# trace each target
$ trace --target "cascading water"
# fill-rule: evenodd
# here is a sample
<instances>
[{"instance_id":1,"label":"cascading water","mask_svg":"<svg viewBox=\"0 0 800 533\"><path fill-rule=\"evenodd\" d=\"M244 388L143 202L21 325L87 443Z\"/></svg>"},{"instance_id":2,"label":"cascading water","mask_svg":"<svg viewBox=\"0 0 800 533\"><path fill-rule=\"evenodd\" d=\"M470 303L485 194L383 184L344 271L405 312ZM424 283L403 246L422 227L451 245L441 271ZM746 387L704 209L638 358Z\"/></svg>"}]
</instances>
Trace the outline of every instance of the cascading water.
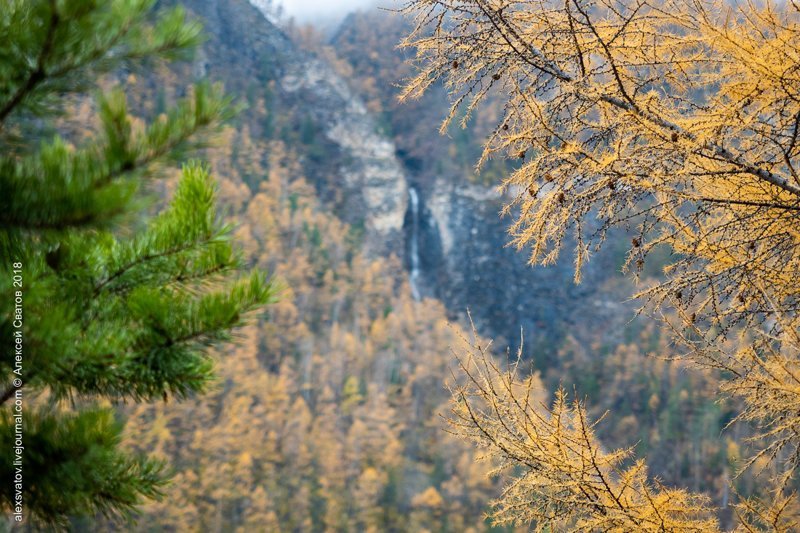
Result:
<instances>
[{"instance_id":1,"label":"cascading water","mask_svg":"<svg viewBox=\"0 0 800 533\"><path fill-rule=\"evenodd\" d=\"M420 272L419 247L419 199L418 194L415 188L409 187L409 199L411 211L410 270L410 283L413 299L419 301L421 297L419 286Z\"/></svg>"}]
</instances>

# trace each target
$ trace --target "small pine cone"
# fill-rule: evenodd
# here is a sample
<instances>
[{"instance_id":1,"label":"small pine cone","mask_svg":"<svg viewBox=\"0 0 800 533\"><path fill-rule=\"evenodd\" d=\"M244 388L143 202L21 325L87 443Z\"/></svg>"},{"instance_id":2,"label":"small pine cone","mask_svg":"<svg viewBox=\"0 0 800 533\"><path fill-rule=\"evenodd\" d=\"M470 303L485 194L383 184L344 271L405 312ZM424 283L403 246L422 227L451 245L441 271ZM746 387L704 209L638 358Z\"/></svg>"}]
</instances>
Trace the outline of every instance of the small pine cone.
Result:
<instances>
[{"instance_id":1,"label":"small pine cone","mask_svg":"<svg viewBox=\"0 0 800 533\"><path fill-rule=\"evenodd\" d=\"M565 196L563 192L560 191L558 194L557 199L559 203L563 204L565 200Z\"/></svg>"},{"instance_id":2,"label":"small pine cone","mask_svg":"<svg viewBox=\"0 0 800 533\"><path fill-rule=\"evenodd\" d=\"M492 79L496 81L500 79L501 77L502 76L498 73L494 73L496 74L493 74Z\"/></svg>"},{"instance_id":3,"label":"small pine cone","mask_svg":"<svg viewBox=\"0 0 800 533\"><path fill-rule=\"evenodd\" d=\"M610 180L607 185L610 190L612 190L612 191L616 189L616 181L614 180Z\"/></svg>"},{"instance_id":4,"label":"small pine cone","mask_svg":"<svg viewBox=\"0 0 800 533\"><path fill-rule=\"evenodd\" d=\"M509 128L508 124L503 124L502 129L505 131L507 131Z\"/></svg>"},{"instance_id":5,"label":"small pine cone","mask_svg":"<svg viewBox=\"0 0 800 533\"><path fill-rule=\"evenodd\" d=\"M682 299L682 292L679 290L678 289L675 293L675 298L678 300Z\"/></svg>"},{"instance_id":6,"label":"small pine cone","mask_svg":"<svg viewBox=\"0 0 800 533\"><path fill-rule=\"evenodd\" d=\"M634 248L638 248L640 245L641 244L639 238L634 237L631 241L631 243Z\"/></svg>"},{"instance_id":7,"label":"small pine cone","mask_svg":"<svg viewBox=\"0 0 800 533\"><path fill-rule=\"evenodd\" d=\"M535 198L537 194L537 190L535 186L536 185L530 185L528 189L528 191L529 195L533 198Z\"/></svg>"},{"instance_id":8,"label":"small pine cone","mask_svg":"<svg viewBox=\"0 0 800 533\"><path fill-rule=\"evenodd\" d=\"M674 132L671 135L671 141L673 142L677 142L678 140L678 133Z\"/></svg>"},{"instance_id":9,"label":"small pine cone","mask_svg":"<svg viewBox=\"0 0 800 533\"><path fill-rule=\"evenodd\" d=\"M552 182L554 179L552 175L548 173L548 174L545 175L545 181L550 182Z\"/></svg>"},{"instance_id":10,"label":"small pine cone","mask_svg":"<svg viewBox=\"0 0 800 533\"><path fill-rule=\"evenodd\" d=\"M519 159L524 159L526 155L526 151L524 150L518 154Z\"/></svg>"},{"instance_id":11,"label":"small pine cone","mask_svg":"<svg viewBox=\"0 0 800 533\"><path fill-rule=\"evenodd\" d=\"M452 63L452 67L453 69L457 69L459 66L459 62L456 60L455 59Z\"/></svg>"}]
</instances>

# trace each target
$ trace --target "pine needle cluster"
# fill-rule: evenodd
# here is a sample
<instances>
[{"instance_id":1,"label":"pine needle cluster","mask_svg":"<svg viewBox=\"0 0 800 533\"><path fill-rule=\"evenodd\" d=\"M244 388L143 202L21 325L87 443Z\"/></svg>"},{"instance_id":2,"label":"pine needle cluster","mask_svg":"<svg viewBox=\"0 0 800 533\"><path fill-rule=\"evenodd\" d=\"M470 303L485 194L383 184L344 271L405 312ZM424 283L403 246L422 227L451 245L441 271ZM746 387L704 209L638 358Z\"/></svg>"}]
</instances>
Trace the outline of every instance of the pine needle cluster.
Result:
<instances>
[{"instance_id":1,"label":"pine needle cluster","mask_svg":"<svg viewBox=\"0 0 800 533\"><path fill-rule=\"evenodd\" d=\"M0 307L0 332L7 341L14 330L12 269L21 271L23 302L23 365L18 375L13 343L2 343L0 365L6 377L0 386L0 446L13 450L15 421L11 404L23 393L23 514L30 524L65 526L70 516L103 514L112 517L127 517L144 498L159 497L168 476L164 463L120 448L122 425L112 406L116 403L180 399L205 391L214 378L211 348L231 339L232 330L274 297L274 287L261 272L242 273L243 261L216 209L216 186L205 166L195 161L184 165L175 191L165 208L144 221L141 212L143 193L165 163L180 161L187 151L204 145L207 133L238 110L219 88L201 83L189 89L185 98L149 124L130 116L122 88L107 90L96 98L97 132L87 141L77 142L55 129L53 118L63 113L70 98L95 88L101 75L187 56L201 38L201 27L180 9L152 13L155 1L11 0L0 11L0 251L3 286ZM7 511L16 507L13 484L0 483L0 500ZM15 471L9 459L0 465L0 478L12 481ZM20 375L22 387L11 379Z\"/></svg>"}]
</instances>

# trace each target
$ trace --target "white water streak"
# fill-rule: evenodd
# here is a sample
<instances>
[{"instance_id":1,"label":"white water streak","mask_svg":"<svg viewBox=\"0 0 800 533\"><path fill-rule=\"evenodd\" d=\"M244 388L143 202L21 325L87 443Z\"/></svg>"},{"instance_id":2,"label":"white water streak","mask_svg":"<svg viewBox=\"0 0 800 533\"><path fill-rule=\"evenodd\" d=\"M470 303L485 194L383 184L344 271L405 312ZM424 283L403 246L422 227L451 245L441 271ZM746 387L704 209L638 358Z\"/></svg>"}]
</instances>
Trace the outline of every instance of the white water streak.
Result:
<instances>
[{"instance_id":1,"label":"white water streak","mask_svg":"<svg viewBox=\"0 0 800 533\"><path fill-rule=\"evenodd\" d=\"M409 187L409 196L412 218L411 225L410 260L410 283L413 299L419 301L421 297L419 286L420 274L419 245L419 199L418 194L415 188Z\"/></svg>"}]
</instances>

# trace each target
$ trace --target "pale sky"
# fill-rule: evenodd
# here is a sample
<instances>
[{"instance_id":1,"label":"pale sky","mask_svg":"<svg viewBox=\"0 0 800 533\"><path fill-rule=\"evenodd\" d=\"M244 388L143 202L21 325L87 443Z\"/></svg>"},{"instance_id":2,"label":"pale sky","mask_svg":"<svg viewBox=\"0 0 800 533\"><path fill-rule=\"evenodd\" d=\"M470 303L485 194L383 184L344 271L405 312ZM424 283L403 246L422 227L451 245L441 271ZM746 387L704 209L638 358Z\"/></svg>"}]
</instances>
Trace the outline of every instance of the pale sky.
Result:
<instances>
[{"instance_id":1,"label":"pale sky","mask_svg":"<svg viewBox=\"0 0 800 533\"><path fill-rule=\"evenodd\" d=\"M282 4L286 15L291 16L301 22L313 22L320 19L334 17L338 18L353 10L367 8L376 5L380 5L386 7L395 7L400 3L395 0L276 0L275 4Z\"/></svg>"}]
</instances>

